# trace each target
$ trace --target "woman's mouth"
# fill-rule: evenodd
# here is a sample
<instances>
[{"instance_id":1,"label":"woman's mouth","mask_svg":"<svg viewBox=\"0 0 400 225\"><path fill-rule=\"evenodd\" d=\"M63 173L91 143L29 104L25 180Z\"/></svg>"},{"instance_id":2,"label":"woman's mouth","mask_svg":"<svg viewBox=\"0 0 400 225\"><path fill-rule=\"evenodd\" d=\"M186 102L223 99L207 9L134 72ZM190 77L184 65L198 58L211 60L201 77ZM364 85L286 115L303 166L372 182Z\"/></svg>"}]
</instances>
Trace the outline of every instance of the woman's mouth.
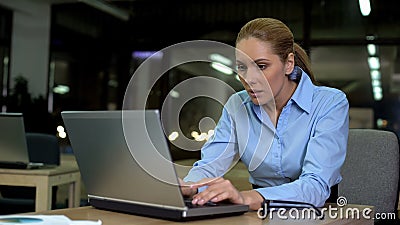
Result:
<instances>
[{"instance_id":1,"label":"woman's mouth","mask_svg":"<svg viewBox=\"0 0 400 225\"><path fill-rule=\"evenodd\" d=\"M262 92L263 91L253 90L249 90L248 92L251 97L254 98L259 98L261 96Z\"/></svg>"}]
</instances>

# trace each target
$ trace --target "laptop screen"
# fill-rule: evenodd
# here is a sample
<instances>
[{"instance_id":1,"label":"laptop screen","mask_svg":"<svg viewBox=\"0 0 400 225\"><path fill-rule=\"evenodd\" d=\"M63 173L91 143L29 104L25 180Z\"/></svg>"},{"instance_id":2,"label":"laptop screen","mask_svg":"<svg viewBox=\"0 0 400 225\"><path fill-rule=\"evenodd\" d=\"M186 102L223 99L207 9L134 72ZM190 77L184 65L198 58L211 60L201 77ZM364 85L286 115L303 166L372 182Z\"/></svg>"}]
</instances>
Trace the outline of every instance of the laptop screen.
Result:
<instances>
[{"instance_id":1,"label":"laptop screen","mask_svg":"<svg viewBox=\"0 0 400 225\"><path fill-rule=\"evenodd\" d=\"M22 113L0 113L0 154L1 156L0 161L5 162L9 162L11 163L16 162L29 163L29 157L26 140L24 122Z\"/></svg>"},{"instance_id":2,"label":"laptop screen","mask_svg":"<svg viewBox=\"0 0 400 225\"><path fill-rule=\"evenodd\" d=\"M150 205L154 205L181 208L185 206L167 144L162 128L158 112L154 110L139 111L130 111L88 111L80 112L74 111L62 112L62 115L74 154L75 154L88 195L92 197ZM128 132L124 128L129 127Z\"/></svg>"}]
</instances>

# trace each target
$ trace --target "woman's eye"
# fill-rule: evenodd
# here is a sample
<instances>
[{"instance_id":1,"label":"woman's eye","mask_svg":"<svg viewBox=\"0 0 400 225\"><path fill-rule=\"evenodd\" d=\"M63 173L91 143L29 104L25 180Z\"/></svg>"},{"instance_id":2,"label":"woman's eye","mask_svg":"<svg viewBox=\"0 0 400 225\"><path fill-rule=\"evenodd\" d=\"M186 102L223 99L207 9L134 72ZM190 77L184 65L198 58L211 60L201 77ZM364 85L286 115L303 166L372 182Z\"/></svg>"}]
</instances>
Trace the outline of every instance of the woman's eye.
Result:
<instances>
[{"instance_id":1,"label":"woman's eye","mask_svg":"<svg viewBox=\"0 0 400 225\"><path fill-rule=\"evenodd\" d=\"M263 64L258 64L258 68L261 70L262 70L266 69L267 65Z\"/></svg>"},{"instance_id":2,"label":"woman's eye","mask_svg":"<svg viewBox=\"0 0 400 225\"><path fill-rule=\"evenodd\" d=\"M237 70L240 71L245 71L247 69L245 65L237 65Z\"/></svg>"}]
</instances>

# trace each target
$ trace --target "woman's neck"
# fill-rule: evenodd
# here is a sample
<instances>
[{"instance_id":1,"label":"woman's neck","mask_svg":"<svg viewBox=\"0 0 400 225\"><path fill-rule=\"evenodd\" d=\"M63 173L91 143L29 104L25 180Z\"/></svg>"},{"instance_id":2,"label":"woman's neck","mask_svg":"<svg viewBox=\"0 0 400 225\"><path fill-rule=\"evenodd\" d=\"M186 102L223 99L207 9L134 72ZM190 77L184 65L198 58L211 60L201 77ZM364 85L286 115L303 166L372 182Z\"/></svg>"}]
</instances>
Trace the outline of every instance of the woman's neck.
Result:
<instances>
[{"instance_id":1,"label":"woman's neck","mask_svg":"<svg viewBox=\"0 0 400 225\"><path fill-rule=\"evenodd\" d=\"M278 97L277 97L273 100L275 100L274 104L265 104L263 107L264 109L270 117L271 120L275 126L276 128L278 119L283 109L286 105L287 103L294 93L298 85L296 82L289 80L288 81ZM270 106L274 105L274 108Z\"/></svg>"},{"instance_id":2,"label":"woman's neck","mask_svg":"<svg viewBox=\"0 0 400 225\"><path fill-rule=\"evenodd\" d=\"M285 87L282 91L280 95L275 98L275 104L277 112L279 112L279 114L276 116L279 117L280 112L282 112L283 109L294 93L298 85L296 82L289 80L288 81Z\"/></svg>"}]
</instances>

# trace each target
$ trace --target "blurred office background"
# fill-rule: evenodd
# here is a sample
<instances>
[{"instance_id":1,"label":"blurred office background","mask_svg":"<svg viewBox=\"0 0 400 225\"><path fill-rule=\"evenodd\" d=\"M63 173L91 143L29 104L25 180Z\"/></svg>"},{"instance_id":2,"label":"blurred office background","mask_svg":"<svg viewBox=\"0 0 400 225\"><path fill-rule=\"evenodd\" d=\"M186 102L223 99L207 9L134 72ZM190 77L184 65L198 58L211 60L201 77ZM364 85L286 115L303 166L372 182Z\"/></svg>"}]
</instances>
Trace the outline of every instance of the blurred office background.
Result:
<instances>
[{"instance_id":1,"label":"blurred office background","mask_svg":"<svg viewBox=\"0 0 400 225\"><path fill-rule=\"evenodd\" d=\"M162 0L0 0L0 106L2 112L24 112L26 131L58 134L63 153L72 153L60 114L63 110L109 110L122 109L126 90L132 76L150 55L156 61L162 56L153 53L173 45L190 40L211 40L234 46L236 34L245 23L256 17L274 17L286 23L293 32L296 40L310 55L314 72L320 84L338 88L346 92L350 105L350 127L355 128L371 128L391 130L400 133L400 23L396 0L370 0L370 10L361 13L359 0L248 0L244 1L226 0L215 1L207 0L166 1ZM146 108L167 109L166 134L169 138L174 160L199 157L198 151L182 151L181 146L175 144L183 137L191 141L192 149L199 148L209 136L220 114L222 107L221 103L204 95L177 103L186 96L177 89L193 78L206 77L222 81L228 88L218 88L200 79L190 84L189 93L208 93L225 98L233 91L241 90L242 86L234 76L213 69L210 62L195 62L182 64L167 71L153 84L149 83L160 70L155 61L143 69L149 76L142 76L135 85L132 93L127 93L129 104L136 105L139 99L145 97ZM172 110L178 110L178 123L171 123L167 113ZM171 53L169 60L173 60L188 52L183 49ZM211 53L198 48L195 54ZM60 195L57 199L62 201L66 198ZM241 174L237 173L232 178L237 178ZM142 91L149 89L148 95ZM86 195L83 189L82 198Z\"/></svg>"},{"instance_id":2,"label":"blurred office background","mask_svg":"<svg viewBox=\"0 0 400 225\"><path fill-rule=\"evenodd\" d=\"M27 130L36 132L57 133L64 144L68 145L68 139L63 131L60 112L64 110L113 110L122 108L126 88L133 74L145 59L159 50L184 41L197 40L212 40L234 46L236 34L247 21L257 17L275 17L286 23L294 33L296 41L309 52L316 77L321 84L338 88L346 93L350 103L351 127L387 129L400 133L400 24L395 0L370 0L370 11L363 15L358 0L248 0L244 1L222 0L218 1L204 0L199 1L125 0L0 0L0 103L2 111L14 112L19 111L24 112ZM198 76L207 76L217 78L236 91L243 88L234 76L227 75L211 68L207 62L181 64L168 71L153 85L146 101L146 108L163 108L167 94L179 99L179 92L169 92L183 81ZM202 136L218 119L222 106L216 100L199 97L186 102L182 107L179 120L183 136L203 142L206 136ZM168 134L173 141L177 138L172 127ZM135 85L148 85L145 78ZM149 78L158 68L149 68ZM199 88L209 88L200 84ZM201 123L206 127L201 131ZM201 120L208 117L212 120Z\"/></svg>"}]
</instances>

